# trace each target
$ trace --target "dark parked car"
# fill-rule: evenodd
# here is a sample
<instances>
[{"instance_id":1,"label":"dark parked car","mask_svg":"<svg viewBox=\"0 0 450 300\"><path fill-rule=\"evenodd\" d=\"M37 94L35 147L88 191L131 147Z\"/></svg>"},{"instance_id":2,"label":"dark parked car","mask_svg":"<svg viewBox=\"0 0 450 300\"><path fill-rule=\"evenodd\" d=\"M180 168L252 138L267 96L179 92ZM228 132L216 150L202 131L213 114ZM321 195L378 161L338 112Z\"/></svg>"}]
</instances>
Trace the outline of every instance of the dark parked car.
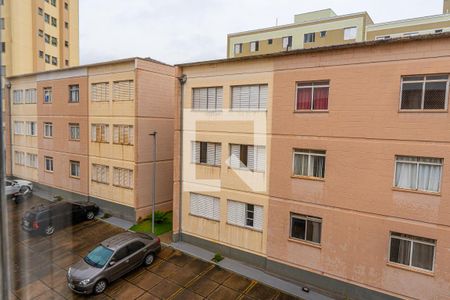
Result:
<instances>
[{"instance_id":1,"label":"dark parked car","mask_svg":"<svg viewBox=\"0 0 450 300\"><path fill-rule=\"evenodd\" d=\"M160 240L157 236L143 233L125 232L116 235L104 241L94 249L88 253L86 257L68 269L67 278L69 288L76 293L85 294L89 294L93 293L98 294L102 293L106 288L108 284L124 275L142 265L148 266L152 264L155 258L156 253L161 250Z\"/></svg>"},{"instance_id":2,"label":"dark parked car","mask_svg":"<svg viewBox=\"0 0 450 300\"><path fill-rule=\"evenodd\" d=\"M89 202L76 202L74 203L63 201L58 202L34 207L25 213L22 219L22 228L27 231L32 232L38 232L47 235L52 235L57 228L62 228L76 224L86 220L93 220L99 211L99 207L95 203Z\"/></svg>"}]
</instances>

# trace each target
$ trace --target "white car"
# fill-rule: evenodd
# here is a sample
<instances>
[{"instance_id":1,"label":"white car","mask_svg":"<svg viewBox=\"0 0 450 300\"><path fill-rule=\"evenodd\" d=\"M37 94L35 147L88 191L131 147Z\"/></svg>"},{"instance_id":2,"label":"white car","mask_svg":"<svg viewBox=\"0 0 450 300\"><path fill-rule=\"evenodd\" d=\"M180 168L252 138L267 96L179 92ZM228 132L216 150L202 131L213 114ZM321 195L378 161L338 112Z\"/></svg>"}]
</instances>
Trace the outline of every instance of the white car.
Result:
<instances>
[{"instance_id":1,"label":"white car","mask_svg":"<svg viewBox=\"0 0 450 300\"><path fill-rule=\"evenodd\" d=\"M20 192L21 193L25 195L31 193L33 189L33 185L32 182L24 180L11 180L7 179L5 183L6 192L6 196L9 197L14 195Z\"/></svg>"}]
</instances>

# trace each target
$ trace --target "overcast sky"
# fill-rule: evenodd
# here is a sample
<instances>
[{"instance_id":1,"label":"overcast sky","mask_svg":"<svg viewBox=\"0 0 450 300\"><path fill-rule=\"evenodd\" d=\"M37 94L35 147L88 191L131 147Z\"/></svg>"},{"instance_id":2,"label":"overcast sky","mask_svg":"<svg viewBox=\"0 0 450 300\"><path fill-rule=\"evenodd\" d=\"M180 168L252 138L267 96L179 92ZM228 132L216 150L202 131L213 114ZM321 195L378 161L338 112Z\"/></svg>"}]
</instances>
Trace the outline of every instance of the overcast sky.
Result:
<instances>
[{"instance_id":1,"label":"overcast sky","mask_svg":"<svg viewBox=\"0 0 450 300\"><path fill-rule=\"evenodd\" d=\"M82 64L136 56L153 58L170 64L226 57L226 37L228 33L274 26L277 18L279 25L292 23L295 14L328 8L332 8L338 15L367 11L375 23L442 13L443 0L300 0L80 0L80 47Z\"/></svg>"}]
</instances>

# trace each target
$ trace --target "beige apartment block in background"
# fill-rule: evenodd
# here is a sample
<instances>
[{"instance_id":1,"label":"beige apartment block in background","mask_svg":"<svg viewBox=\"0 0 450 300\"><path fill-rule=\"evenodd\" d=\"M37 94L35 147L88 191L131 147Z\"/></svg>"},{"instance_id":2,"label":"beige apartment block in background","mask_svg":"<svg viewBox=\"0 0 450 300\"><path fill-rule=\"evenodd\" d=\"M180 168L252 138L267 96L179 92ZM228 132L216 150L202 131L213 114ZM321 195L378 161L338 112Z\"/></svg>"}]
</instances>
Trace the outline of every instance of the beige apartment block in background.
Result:
<instances>
[{"instance_id":1,"label":"beige apartment block in background","mask_svg":"<svg viewBox=\"0 0 450 300\"><path fill-rule=\"evenodd\" d=\"M131 58L122 60L17 76L9 77L7 121L8 140L7 151L8 170L9 175L31 180L40 189L52 195L60 195L71 201L88 199L97 203L106 212L133 221L150 213L152 201L152 170L156 165L156 209L168 211L172 209L173 131L174 105L176 82L174 67L148 59ZM153 161L154 144L150 133L157 132L157 160Z\"/></svg>"},{"instance_id":2,"label":"beige apartment block in background","mask_svg":"<svg viewBox=\"0 0 450 300\"><path fill-rule=\"evenodd\" d=\"M299 49L339 45L371 40L388 39L430 34L438 34L450 31L450 5L449 0L443 0L443 13L439 15L408 19L382 23L374 23L368 13L364 12L346 15L336 15L333 10L328 9L295 15L294 23L260 29L229 34L227 41L227 58L255 55L260 55Z\"/></svg>"}]
</instances>

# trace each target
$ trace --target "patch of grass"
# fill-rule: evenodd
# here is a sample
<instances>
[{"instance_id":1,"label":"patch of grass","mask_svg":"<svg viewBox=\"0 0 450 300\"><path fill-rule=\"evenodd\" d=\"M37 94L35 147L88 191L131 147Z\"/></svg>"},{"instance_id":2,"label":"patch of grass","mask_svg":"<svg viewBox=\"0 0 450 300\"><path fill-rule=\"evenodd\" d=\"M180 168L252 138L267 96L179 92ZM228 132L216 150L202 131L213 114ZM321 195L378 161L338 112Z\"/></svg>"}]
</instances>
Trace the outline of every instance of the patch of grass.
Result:
<instances>
[{"instance_id":1,"label":"patch of grass","mask_svg":"<svg viewBox=\"0 0 450 300\"><path fill-rule=\"evenodd\" d=\"M212 261L216 262L217 263L223 260L224 258L220 253L216 253L212 259Z\"/></svg>"},{"instance_id":2,"label":"patch of grass","mask_svg":"<svg viewBox=\"0 0 450 300\"><path fill-rule=\"evenodd\" d=\"M172 218L173 214L172 212L168 212L166 216L167 216L167 218L165 222L159 224L155 222L155 235L159 235L163 234L172 230ZM151 233L151 229L152 223L151 219L147 219L131 227L130 230L137 232ZM155 216L155 220L156 222L156 218Z\"/></svg>"}]
</instances>

